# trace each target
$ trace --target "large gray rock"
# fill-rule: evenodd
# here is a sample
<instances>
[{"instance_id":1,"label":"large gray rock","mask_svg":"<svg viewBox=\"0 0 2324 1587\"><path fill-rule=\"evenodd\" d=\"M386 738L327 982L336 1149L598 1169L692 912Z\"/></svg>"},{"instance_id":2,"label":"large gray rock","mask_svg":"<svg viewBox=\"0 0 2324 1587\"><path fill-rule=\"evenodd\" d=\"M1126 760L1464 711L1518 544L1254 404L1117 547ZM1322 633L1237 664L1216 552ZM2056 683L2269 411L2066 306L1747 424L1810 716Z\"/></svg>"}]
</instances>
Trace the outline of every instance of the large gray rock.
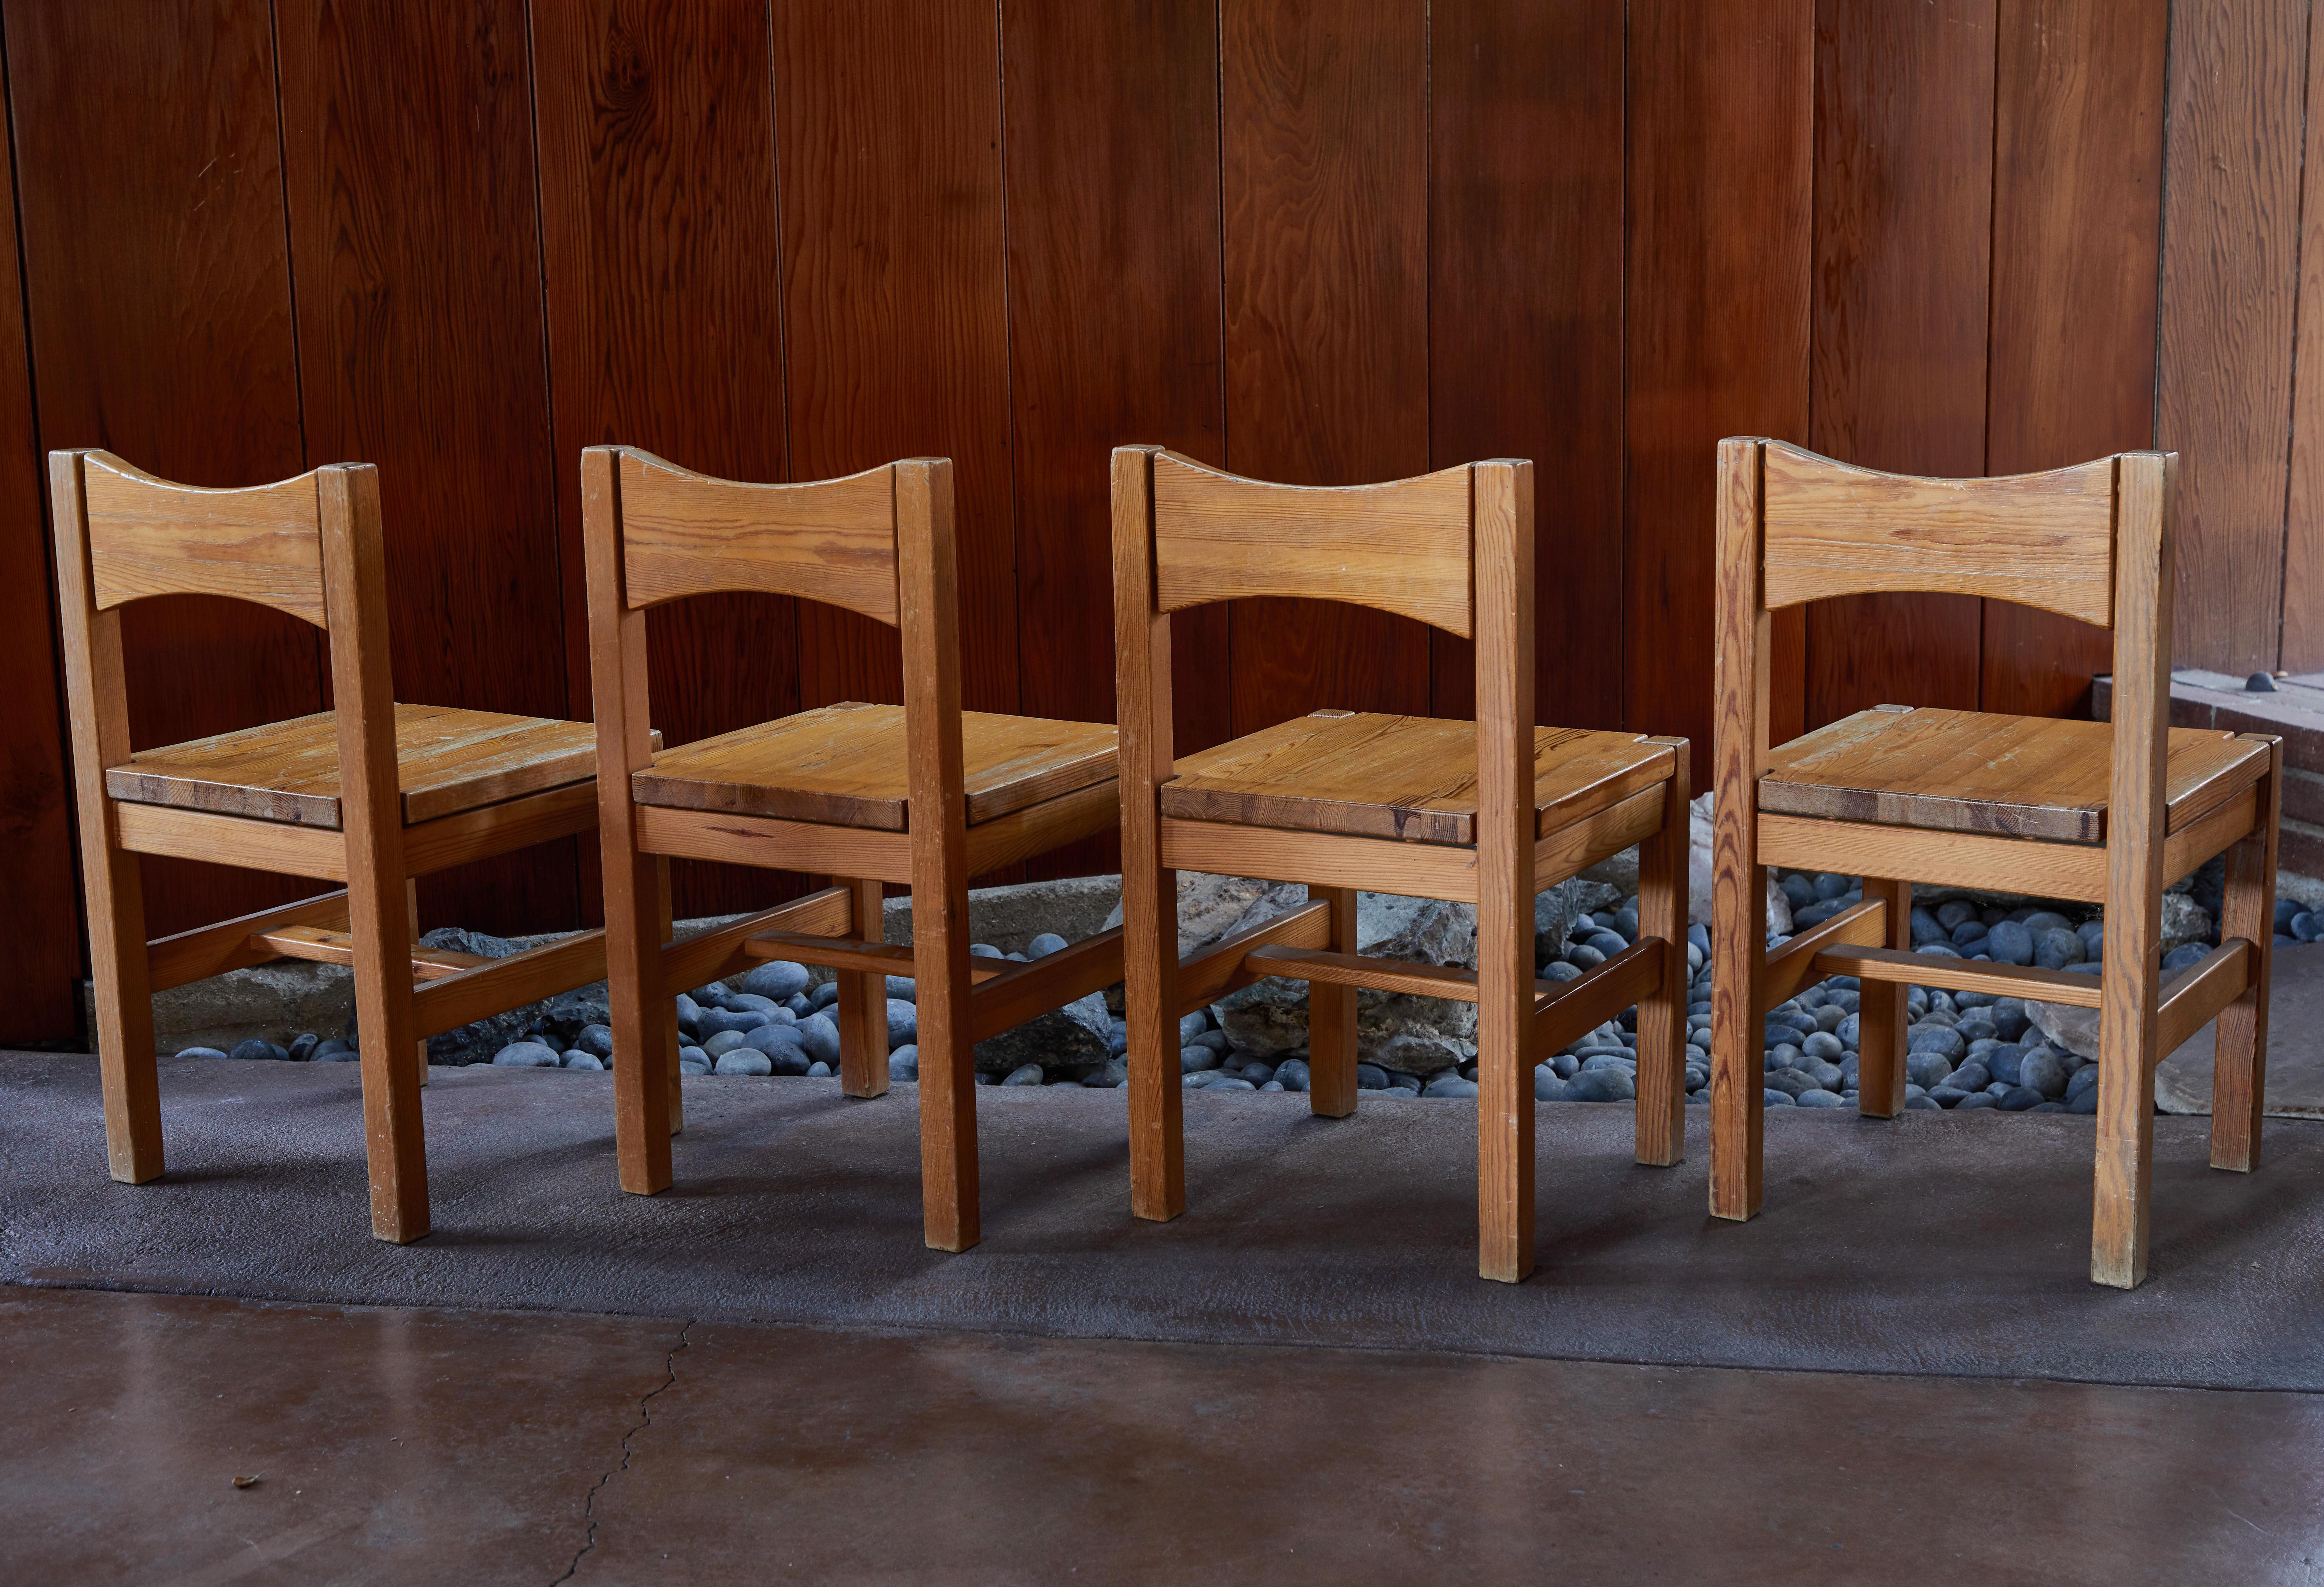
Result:
<instances>
[{"instance_id":1,"label":"large gray rock","mask_svg":"<svg viewBox=\"0 0 2324 1587\"><path fill-rule=\"evenodd\" d=\"M2189 942L2209 940L2214 927L2210 915L2190 897L2182 893L2167 892L2163 896L2160 918L2160 945L2164 952Z\"/></svg>"},{"instance_id":2,"label":"large gray rock","mask_svg":"<svg viewBox=\"0 0 2324 1587\"><path fill-rule=\"evenodd\" d=\"M235 971L159 992L152 1000L156 1051L163 1056L197 1046L229 1052L249 1038L281 1043L299 1031L337 1032L353 1017L354 980L347 967L300 961L281 961ZM96 1029L92 1011L85 1019L85 1029Z\"/></svg>"},{"instance_id":3,"label":"large gray rock","mask_svg":"<svg viewBox=\"0 0 2324 1587\"><path fill-rule=\"evenodd\" d=\"M975 1045L974 1064L978 1071L1006 1076L1029 1063L1051 1068L1104 1064L1111 1056L1108 1038L1111 1020L1102 993L1092 993L1070 1004L1038 1017Z\"/></svg>"},{"instance_id":4,"label":"large gray rock","mask_svg":"<svg viewBox=\"0 0 2324 1587\"><path fill-rule=\"evenodd\" d=\"M1695 798L1690 804L1689 921L1693 924L1711 925L1712 895L1713 796L1707 792ZM1766 881L1766 927L1770 934L1788 935L1794 929L1790 901L1776 884L1771 869Z\"/></svg>"}]
</instances>

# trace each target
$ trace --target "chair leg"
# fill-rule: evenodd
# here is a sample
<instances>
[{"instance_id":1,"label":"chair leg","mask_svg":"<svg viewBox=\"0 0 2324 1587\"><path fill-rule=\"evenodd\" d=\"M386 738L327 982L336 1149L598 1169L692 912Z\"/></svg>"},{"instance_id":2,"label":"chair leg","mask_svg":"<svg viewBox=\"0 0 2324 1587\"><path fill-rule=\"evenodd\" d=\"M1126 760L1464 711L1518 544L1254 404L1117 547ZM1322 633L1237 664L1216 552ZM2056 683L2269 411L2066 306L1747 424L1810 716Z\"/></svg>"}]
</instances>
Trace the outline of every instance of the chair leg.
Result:
<instances>
[{"instance_id":1,"label":"chair leg","mask_svg":"<svg viewBox=\"0 0 2324 1587\"><path fill-rule=\"evenodd\" d=\"M1356 1068L1358 1061L1357 988L1311 982L1307 988L1311 1113L1326 1117L1349 1117L1359 1103ZM1357 953L1358 891L1310 885L1308 899L1331 905L1329 952Z\"/></svg>"},{"instance_id":2,"label":"chair leg","mask_svg":"<svg viewBox=\"0 0 2324 1587\"><path fill-rule=\"evenodd\" d=\"M837 1010L841 1046L842 1093L861 1098L877 1097L889 1091L889 1038L885 973L841 973ZM856 940L882 942L882 885L877 881L853 880L845 883L853 893Z\"/></svg>"},{"instance_id":3,"label":"chair leg","mask_svg":"<svg viewBox=\"0 0 2324 1587\"><path fill-rule=\"evenodd\" d=\"M109 1172L115 1180L139 1185L159 1178L165 1169L140 867L137 855L113 844L109 802L103 825L84 835L89 943Z\"/></svg>"},{"instance_id":4,"label":"chair leg","mask_svg":"<svg viewBox=\"0 0 2324 1587\"><path fill-rule=\"evenodd\" d=\"M1860 983L1858 1028L1859 1115L1864 1117L1891 1119L1903 1112L1905 1082L1907 988L1898 983L1865 980ZM1879 898L1886 904L1887 946L1895 950L1910 948L1911 882L1868 878L1863 881L1866 899Z\"/></svg>"},{"instance_id":5,"label":"chair leg","mask_svg":"<svg viewBox=\"0 0 2324 1587\"><path fill-rule=\"evenodd\" d=\"M418 895L417 878L407 878L405 890L407 929L409 941L416 949L421 936ZM415 1039L415 1049L419 1068L420 1084L424 1087L429 1084L429 1067L427 1038L420 1038Z\"/></svg>"},{"instance_id":6,"label":"chair leg","mask_svg":"<svg viewBox=\"0 0 2324 1587\"><path fill-rule=\"evenodd\" d=\"M430 1227L420 1084L424 1065L415 1057L408 909L403 877L393 872L365 877L351 874L349 894L362 1087L374 1236L401 1245L425 1237ZM352 870L359 872L365 857L351 853Z\"/></svg>"},{"instance_id":7,"label":"chair leg","mask_svg":"<svg viewBox=\"0 0 2324 1587\"><path fill-rule=\"evenodd\" d=\"M623 1191L648 1195L667 1189L672 1182L671 1136L676 1126L674 1100L678 1089L672 1024L665 1010L660 899L667 865L655 857L633 853L613 834L603 846L608 987L611 1019L618 1175Z\"/></svg>"},{"instance_id":8,"label":"chair leg","mask_svg":"<svg viewBox=\"0 0 2324 1587\"><path fill-rule=\"evenodd\" d=\"M932 1249L960 1253L981 1241L975 1072L966 945L967 909L964 875L943 874L914 881L913 908L925 1241Z\"/></svg>"},{"instance_id":9,"label":"chair leg","mask_svg":"<svg viewBox=\"0 0 2324 1587\"><path fill-rule=\"evenodd\" d=\"M658 1023L662 1030L661 1047L667 1080L668 1109L668 1135L682 1134L684 1115L683 1076L678 1066L674 996L657 992L649 993L643 1005L649 1024ZM649 939L659 950L667 948L674 937L674 915L669 858L658 854L652 862L656 909L654 935ZM671 1016L666 1020L657 1018L667 1002Z\"/></svg>"},{"instance_id":10,"label":"chair leg","mask_svg":"<svg viewBox=\"0 0 2324 1587\"><path fill-rule=\"evenodd\" d=\"M1673 778L1666 783L1662 826L1640 844L1639 937L1665 944L1662 985L1638 1004L1637 1028L1638 1068L1635 1110L1635 1156L1642 1166L1669 1167L1683 1161L1684 1151L1684 1039L1689 988L1686 929L1690 836L1688 744L1672 740L1675 760Z\"/></svg>"},{"instance_id":11,"label":"chair leg","mask_svg":"<svg viewBox=\"0 0 2324 1587\"><path fill-rule=\"evenodd\" d=\"M2269 989L2273 958L2276 832L2281 779L2281 745L2274 752L2275 763L2261 788L2259 829L2227 850L2221 929L2223 938L2241 937L2252 944L2254 958L2248 990L2218 1014L2215 1036L2215 1062L2210 1162L2217 1168L2248 1173L2258 1167L2264 1099Z\"/></svg>"},{"instance_id":12,"label":"chair leg","mask_svg":"<svg viewBox=\"0 0 2324 1587\"><path fill-rule=\"evenodd\" d=\"M2091 1271L2092 1282L2129 1290L2143 1281L2146 1272L2153 1132L2153 1072L2155 1004L2159 974L2153 962L2153 910L2140 923L2135 908L2110 909L2104 955ZM2143 999L2144 1018L2135 1012Z\"/></svg>"},{"instance_id":13,"label":"chair leg","mask_svg":"<svg viewBox=\"0 0 2324 1587\"><path fill-rule=\"evenodd\" d=\"M1764 1084L1763 1010L1757 1007L1756 992L1765 955L1765 871L1755 863L1744 863L1722 844L1714 853L1712 944L1713 976L1711 1213L1717 1217L1743 1222L1757 1214L1763 1200Z\"/></svg>"},{"instance_id":14,"label":"chair leg","mask_svg":"<svg viewBox=\"0 0 2324 1587\"><path fill-rule=\"evenodd\" d=\"M1176 872L1139 862L1140 848L1149 859L1159 852L1150 821L1143 827L1144 843L1131 841L1139 830L1126 814L1123 871L1125 1007L1133 1214L1143 1219L1166 1222L1184 1213L1185 1203L1183 1129L1183 1086L1174 974L1177 954Z\"/></svg>"}]
</instances>

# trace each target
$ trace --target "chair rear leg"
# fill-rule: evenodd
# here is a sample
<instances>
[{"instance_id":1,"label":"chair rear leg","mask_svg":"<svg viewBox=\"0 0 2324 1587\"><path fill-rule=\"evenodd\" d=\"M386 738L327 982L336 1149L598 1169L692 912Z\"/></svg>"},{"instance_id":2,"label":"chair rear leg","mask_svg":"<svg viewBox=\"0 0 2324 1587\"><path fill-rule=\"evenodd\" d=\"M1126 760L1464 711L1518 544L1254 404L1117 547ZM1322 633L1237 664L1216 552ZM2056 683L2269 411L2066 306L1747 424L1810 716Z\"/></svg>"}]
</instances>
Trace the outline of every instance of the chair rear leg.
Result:
<instances>
[{"instance_id":1,"label":"chair rear leg","mask_svg":"<svg viewBox=\"0 0 2324 1587\"><path fill-rule=\"evenodd\" d=\"M1307 992L1311 1112L1321 1117L1346 1117L1354 1112L1358 1103L1357 1067L1358 1059L1357 988L1311 982ZM1358 895L1355 890L1308 886L1308 898L1330 905L1329 951L1352 954L1358 952Z\"/></svg>"},{"instance_id":2,"label":"chair rear leg","mask_svg":"<svg viewBox=\"0 0 2324 1587\"><path fill-rule=\"evenodd\" d=\"M2156 909L2110 897L2104 946L2091 1274L2093 1282L2124 1289L2135 1287L2146 1274L2153 1132L2153 1066L2159 971L2155 964Z\"/></svg>"},{"instance_id":3,"label":"chair rear leg","mask_svg":"<svg viewBox=\"0 0 2324 1587\"><path fill-rule=\"evenodd\" d=\"M113 844L109 801L104 820L84 833L90 955L109 1172L115 1180L139 1185L159 1178L165 1169L139 858Z\"/></svg>"},{"instance_id":4,"label":"chair rear leg","mask_svg":"<svg viewBox=\"0 0 2324 1587\"><path fill-rule=\"evenodd\" d=\"M672 1182L671 1136L676 1126L673 1098L678 1089L674 1034L664 983L660 894L667 864L652 856L635 853L620 837L609 834L603 846L603 871L606 880L604 907L619 1181L623 1191L648 1195L667 1189Z\"/></svg>"},{"instance_id":5,"label":"chair rear leg","mask_svg":"<svg viewBox=\"0 0 2324 1587\"><path fill-rule=\"evenodd\" d=\"M1177 952L1176 872L1153 864L1159 845L1151 818L1140 825L1135 810L1125 812L1123 887L1125 1003L1132 1210L1137 1218L1165 1222L1184 1213L1185 1204L1183 1129L1183 1068L1179 1055L1176 969Z\"/></svg>"},{"instance_id":6,"label":"chair rear leg","mask_svg":"<svg viewBox=\"0 0 2324 1587\"><path fill-rule=\"evenodd\" d=\"M1903 1111L1905 1084L1907 989L1903 983L1868 980L1860 982L1858 1028L1859 1115L1868 1118L1893 1118ZM1881 899L1886 905L1888 948L1909 949L1912 890L1910 881L1864 878L1864 897Z\"/></svg>"},{"instance_id":7,"label":"chair rear leg","mask_svg":"<svg viewBox=\"0 0 2324 1587\"><path fill-rule=\"evenodd\" d=\"M2217 1168L2249 1173L2258 1166L2264 1099L2269 989L2273 938L2274 889L2282 753L2280 743L2273 749L2271 770L2262 784L2257 828L2227 852L2225 896L2220 926L2222 938L2242 937L2252 945L2254 956L2248 991L2219 1012L2217 1022L2210 1162Z\"/></svg>"},{"instance_id":8,"label":"chair rear leg","mask_svg":"<svg viewBox=\"0 0 2324 1587\"><path fill-rule=\"evenodd\" d=\"M1686 929L1690 835L1689 798L1689 747L1685 740L1665 740L1672 746L1675 763L1665 789L1662 826L1640 844L1639 936L1664 943L1663 980L1658 989L1638 1003L1637 1026L1638 1070L1635 1110L1635 1157L1641 1165L1663 1167L1677 1165L1684 1158L1684 1038L1689 988Z\"/></svg>"},{"instance_id":9,"label":"chair rear leg","mask_svg":"<svg viewBox=\"0 0 2324 1587\"><path fill-rule=\"evenodd\" d=\"M879 1097L890 1089L886 974L849 973L839 974L838 1023L841 1041L841 1075L843 1094L862 1098ZM884 940L881 884L876 881L852 880L846 882L853 895L856 939L875 943Z\"/></svg>"},{"instance_id":10,"label":"chair rear leg","mask_svg":"<svg viewBox=\"0 0 2324 1587\"><path fill-rule=\"evenodd\" d=\"M981 1241L976 1091L966 937L967 927L965 878L947 870L925 880L915 874L913 913L925 1241L932 1250L967 1251Z\"/></svg>"},{"instance_id":11,"label":"chair rear leg","mask_svg":"<svg viewBox=\"0 0 2324 1587\"><path fill-rule=\"evenodd\" d=\"M420 1085L422 1069L413 1027L411 969L404 878L396 874L362 875L363 857L351 853L350 912L362 1086L374 1232L382 1241L402 1245L424 1237L430 1228Z\"/></svg>"},{"instance_id":12,"label":"chair rear leg","mask_svg":"<svg viewBox=\"0 0 2324 1587\"><path fill-rule=\"evenodd\" d=\"M1711 1211L1714 1216L1738 1221L1750 1219L1761 1209L1763 1176L1764 1084L1763 1011L1757 1005L1757 990L1765 956L1765 870L1721 843L1714 852L1712 945L1713 981Z\"/></svg>"}]
</instances>

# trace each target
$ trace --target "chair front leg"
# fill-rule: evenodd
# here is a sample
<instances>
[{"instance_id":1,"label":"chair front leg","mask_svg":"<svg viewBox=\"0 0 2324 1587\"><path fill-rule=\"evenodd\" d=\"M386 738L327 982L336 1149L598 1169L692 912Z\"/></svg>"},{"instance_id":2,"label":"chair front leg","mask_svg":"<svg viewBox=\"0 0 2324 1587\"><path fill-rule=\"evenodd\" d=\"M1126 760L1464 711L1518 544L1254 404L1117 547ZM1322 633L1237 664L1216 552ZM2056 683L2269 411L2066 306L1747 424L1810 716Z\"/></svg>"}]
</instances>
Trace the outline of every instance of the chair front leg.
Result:
<instances>
[{"instance_id":1,"label":"chair front leg","mask_svg":"<svg viewBox=\"0 0 2324 1587\"><path fill-rule=\"evenodd\" d=\"M1690 980L1687 957L1688 876L1690 841L1688 743L1683 740L1664 740L1674 748L1673 775L1665 785L1662 826L1640 844L1639 937L1664 944L1662 984L1639 1002L1637 1025L1638 1069L1635 1121L1635 1159L1645 1166L1668 1167L1682 1162L1684 1153L1685 1036Z\"/></svg>"},{"instance_id":2,"label":"chair front leg","mask_svg":"<svg viewBox=\"0 0 2324 1587\"><path fill-rule=\"evenodd\" d=\"M1357 1066L1358 1059L1357 988L1310 981L1307 988L1311 1113L1325 1117L1346 1117L1354 1112L1358 1103ZM1353 954L1358 951L1358 895L1356 890L1308 886L1308 898L1330 905L1329 951Z\"/></svg>"},{"instance_id":3,"label":"chair front leg","mask_svg":"<svg viewBox=\"0 0 2324 1587\"><path fill-rule=\"evenodd\" d=\"M109 1171L116 1181L139 1185L159 1178L164 1170L155 1045L139 858L115 842L111 802L106 800L97 821L84 820L83 835L94 1000Z\"/></svg>"},{"instance_id":4,"label":"chair front leg","mask_svg":"<svg viewBox=\"0 0 2324 1587\"><path fill-rule=\"evenodd\" d=\"M1899 983L1868 980L1860 982L1858 1021L1859 1115L1873 1118L1893 1118L1903 1111L1905 1084L1907 988ZM1866 899L1880 898L1886 905L1888 948L1910 949L1911 882L1867 877L1863 885Z\"/></svg>"},{"instance_id":5,"label":"chair front leg","mask_svg":"<svg viewBox=\"0 0 2324 1587\"><path fill-rule=\"evenodd\" d=\"M964 844L955 840L933 860L916 849L912 890L925 1243L932 1249L957 1252L972 1249L981 1239L975 1071L973 1042Z\"/></svg>"},{"instance_id":6,"label":"chair front leg","mask_svg":"<svg viewBox=\"0 0 2324 1587\"><path fill-rule=\"evenodd\" d=\"M1515 1284L1530 1275L1535 1266L1536 1167L1533 1064L1534 990L1533 898L1528 889L1517 900L1480 900L1478 1006L1479 1255L1480 1277Z\"/></svg>"},{"instance_id":7,"label":"chair front leg","mask_svg":"<svg viewBox=\"0 0 2324 1587\"><path fill-rule=\"evenodd\" d=\"M374 1232L381 1240L401 1245L425 1237L430 1227L420 1084L423 1068L414 1029L409 917L401 867L366 869L374 863L351 842L349 895L360 1066Z\"/></svg>"},{"instance_id":8,"label":"chair front leg","mask_svg":"<svg viewBox=\"0 0 2324 1587\"><path fill-rule=\"evenodd\" d=\"M666 876L666 863L632 847L630 813L625 806L614 805L614 818L604 823L601 844L612 1040L618 1175L623 1191L646 1195L668 1189L672 1182L671 1137L676 1124L673 1101L679 1081L674 1059L675 1032L663 972L661 878Z\"/></svg>"},{"instance_id":9,"label":"chair front leg","mask_svg":"<svg viewBox=\"0 0 2324 1587\"><path fill-rule=\"evenodd\" d=\"M1714 848L1712 946L1713 974L1711 1212L1714 1216L1742 1222L1760 1211L1763 1176L1764 1079L1763 1010L1757 1007L1757 987L1766 954L1766 872L1756 862L1756 847L1720 843Z\"/></svg>"}]
</instances>

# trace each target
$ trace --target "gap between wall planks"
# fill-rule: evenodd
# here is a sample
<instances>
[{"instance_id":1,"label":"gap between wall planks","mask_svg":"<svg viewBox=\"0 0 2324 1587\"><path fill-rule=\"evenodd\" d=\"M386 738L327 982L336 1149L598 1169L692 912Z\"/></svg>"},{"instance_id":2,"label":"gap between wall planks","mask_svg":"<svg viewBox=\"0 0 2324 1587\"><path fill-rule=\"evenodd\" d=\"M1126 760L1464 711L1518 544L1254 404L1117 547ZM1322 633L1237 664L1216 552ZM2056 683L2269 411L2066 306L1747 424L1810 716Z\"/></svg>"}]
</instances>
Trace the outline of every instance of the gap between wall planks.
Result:
<instances>
[{"instance_id":1,"label":"gap between wall planks","mask_svg":"<svg viewBox=\"0 0 2324 1587\"><path fill-rule=\"evenodd\" d=\"M401 694L417 702L585 718L574 468L582 445L623 440L734 478L816 478L919 452L954 456L960 478L970 704L1110 719L1104 456L1132 440L1286 481L1381 479L1494 455L1533 457L1541 481L1539 713L1553 723L1708 736L1711 447L1728 433L1821 441L1867 464L1997 472L2052 466L2153 440L2190 458L2181 610L2220 646L2324 666L2324 531L2315 528L2324 380L2296 382L2289 294L2324 276L2324 206L2303 203L2298 104L2320 60L2307 1L1945 0L1924 18L1857 0L1370 0L1341 8L868 4L821 10L737 0L339 8L94 1L3 8L27 355L0 346L0 428L23 458L51 446L104 445L159 473L208 484L256 484L350 456L382 467ZM1390 616L1233 604L1190 610L1175 622L1178 743L1194 749L1315 706L1465 714L1465 650ZM893 635L792 602L716 596L657 613L650 629L675 743L841 698L896 699ZM1778 696L2077 711L2100 646L2065 621L1988 605L1978 646L1967 619L1907 644L1778 623ZM130 614L134 730L146 746L298 715L326 705L314 635L261 611L168 600ZM595 913L595 860L567 852L428 894L430 921L549 928ZM22 885L65 897L58 724L32 709L0 726ZM300 883L151 862L154 928L289 898ZM731 910L796 891L798 881L702 866L680 877L681 909ZM48 586L40 517L19 478L5 567ZM48 987L63 966L48 911L0 945ZM57 698L46 628L18 624L15 674ZM69 995L19 999L20 1036L71 1035ZM2209 217L2264 222L2252 249L2214 247ZM2243 440L2246 386L2286 415ZM1060 863L1110 869L1102 843Z\"/></svg>"}]
</instances>

